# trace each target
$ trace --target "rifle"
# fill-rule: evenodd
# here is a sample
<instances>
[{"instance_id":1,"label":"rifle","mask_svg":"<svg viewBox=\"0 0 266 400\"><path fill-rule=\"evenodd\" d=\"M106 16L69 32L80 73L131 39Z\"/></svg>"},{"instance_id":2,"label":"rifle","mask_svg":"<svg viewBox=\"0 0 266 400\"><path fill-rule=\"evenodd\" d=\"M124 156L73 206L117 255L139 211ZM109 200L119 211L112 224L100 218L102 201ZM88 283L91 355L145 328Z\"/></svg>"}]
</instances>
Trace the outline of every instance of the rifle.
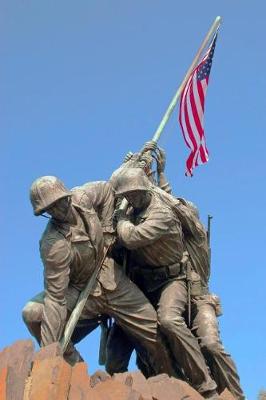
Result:
<instances>
[{"instance_id":1,"label":"rifle","mask_svg":"<svg viewBox=\"0 0 266 400\"><path fill-rule=\"evenodd\" d=\"M210 246L211 240L211 221L213 217L214 216L208 215L207 233L208 250L209 266L209 277L210 275L211 259L211 244Z\"/></svg>"},{"instance_id":2,"label":"rifle","mask_svg":"<svg viewBox=\"0 0 266 400\"><path fill-rule=\"evenodd\" d=\"M109 249L111 245L105 248L102 259L100 260L87 284L80 294L74 309L71 314L65 328L64 333L60 341L60 343L63 353L65 352L74 330L83 310L88 298L91 293L97 278L99 274L106 257Z\"/></svg>"}]
</instances>

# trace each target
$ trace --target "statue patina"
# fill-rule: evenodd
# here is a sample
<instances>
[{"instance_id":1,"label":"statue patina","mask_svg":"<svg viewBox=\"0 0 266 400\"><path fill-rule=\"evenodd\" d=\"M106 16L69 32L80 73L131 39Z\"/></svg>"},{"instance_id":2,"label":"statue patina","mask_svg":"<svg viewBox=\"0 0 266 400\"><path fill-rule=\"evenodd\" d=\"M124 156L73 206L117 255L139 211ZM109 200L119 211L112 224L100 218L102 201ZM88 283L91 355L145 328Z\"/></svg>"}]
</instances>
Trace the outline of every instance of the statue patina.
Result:
<instances>
[{"instance_id":1,"label":"statue patina","mask_svg":"<svg viewBox=\"0 0 266 400\"><path fill-rule=\"evenodd\" d=\"M44 267L45 291L29 301L23 309L23 318L30 331L34 335L41 346L45 346L53 342L60 341L69 315L74 308L80 293L92 275L99 259L102 259L104 248L109 245L110 237L114 233L112 219L114 209L113 205L114 199L112 186L107 182L97 182L69 191L59 179L55 177L46 176L38 179L33 183L30 192L31 200L35 215L46 213L51 217L40 241L40 252ZM81 339L87 329L87 333L99 324L97 320L99 315L110 315L130 335L140 342L142 347L146 350L157 373L164 371L169 371L167 357L164 358L164 350L158 351L162 346L157 339L157 318L155 310L141 291L124 273L114 260L110 251L106 256L91 294L88 298L74 336L65 353L66 359L74 363L82 360L72 344ZM88 319L90 328L85 327Z\"/></svg>"},{"instance_id":2,"label":"statue patina","mask_svg":"<svg viewBox=\"0 0 266 400\"><path fill-rule=\"evenodd\" d=\"M139 153L127 155L122 165L112 176L109 182L92 182L69 191L57 177L43 177L36 180L31 187L31 199L35 216L47 213L50 219L40 242L41 257L44 265L45 290L29 301L23 309L23 318L30 332L42 346L61 340L67 321L87 283L92 280L95 269L99 266L99 273L91 285L93 289L86 300L82 313L75 324L75 328L65 352L65 358L72 365L83 360L74 345L87 335L100 324L106 325L106 320L111 317L115 322L109 333L106 352L106 368L109 373L126 372L131 354L135 348L139 357L138 364L146 376L164 372L187 380L204 398L215 399L226 388L238 399L244 399L235 365L221 343L217 319L219 312L219 298L209 292L208 284L210 272L208 235L200 221L197 209L191 202L171 195L171 188L164 173L166 158L165 152L153 142L148 142ZM122 198L126 198L129 206L126 210L118 209ZM157 166L157 179L152 169L153 159ZM171 361L168 351L173 355Z\"/></svg>"},{"instance_id":3,"label":"statue patina","mask_svg":"<svg viewBox=\"0 0 266 400\"><path fill-rule=\"evenodd\" d=\"M181 198L175 199L170 199L171 188L164 173L166 158L165 152L161 149L156 148L156 143L148 142L143 149L150 152L157 150L155 158L157 162L157 182L151 172L151 165L146 165L146 172L153 184L156 184L168 194L163 195L159 190L160 197L165 199L165 203L174 202L174 211L182 225L184 253L188 254L185 270L188 295L185 313L185 319L194 336L198 338L201 350L206 362L217 385L217 390L219 394L226 388L238 399L244 398L236 368L231 356L224 349L220 337L217 318L221 313L220 301L219 297L209 292L208 284L210 275L210 253L208 233L199 219L199 213L194 204ZM120 367L122 371L127 370L129 359L134 347L132 340L127 340L118 326L114 325L110 333L107 350L107 370L118 372ZM134 273L134 264L139 265L138 258L134 259L135 249L131 250L131 264L133 258L133 267L131 267L131 276L145 292L147 288L138 273ZM147 367L148 362L139 354L139 365L147 375L152 374L151 368ZM123 349L120 354L114 352L117 341L123 341ZM131 154L124 161L135 160L138 156ZM140 166L135 162L134 167ZM128 196L129 202L133 200ZM154 191L158 189L153 186ZM134 183L131 188L134 189Z\"/></svg>"}]
</instances>

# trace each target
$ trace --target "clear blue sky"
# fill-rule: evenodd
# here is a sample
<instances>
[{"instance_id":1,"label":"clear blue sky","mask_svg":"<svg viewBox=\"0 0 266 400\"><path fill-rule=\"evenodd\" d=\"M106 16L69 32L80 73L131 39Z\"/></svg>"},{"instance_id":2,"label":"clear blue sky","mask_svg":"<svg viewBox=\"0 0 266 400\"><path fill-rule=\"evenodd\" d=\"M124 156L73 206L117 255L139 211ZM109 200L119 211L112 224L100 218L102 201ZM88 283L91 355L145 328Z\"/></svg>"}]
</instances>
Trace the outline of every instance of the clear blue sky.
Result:
<instances>
[{"instance_id":1,"label":"clear blue sky","mask_svg":"<svg viewBox=\"0 0 266 400\"><path fill-rule=\"evenodd\" d=\"M265 314L265 241L266 229L265 206L266 197L265 180L265 127L266 123L265 100L265 2L239 0L179 2L175 0L51 1L1 1L0 17L0 62L1 194L1 317L0 348L29 335L21 320L21 310L26 301L42 288L42 268L38 250L38 241L47 221L33 216L28 197L29 186L36 177L49 174L58 175L70 188L88 181L108 179L128 150L138 150L146 140L151 138L172 96L183 77L201 41L215 17L220 14L224 20L218 39L206 104L205 123L210 162L196 170L193 178L184 177L185 161L188 153L182 139L176 111L165 130L160 143L166 149L168 157L167 173L176 194L193 201L199 206L204 222L209 212L213 215L212 260L212 290L221 296L224 314L220 319L223 342L237 363L243 386L249 400L255 399L260 388L266 387ZM92 373L97 367L98 332L83 341L80 347Z\"/></svg>"}]
</instances>

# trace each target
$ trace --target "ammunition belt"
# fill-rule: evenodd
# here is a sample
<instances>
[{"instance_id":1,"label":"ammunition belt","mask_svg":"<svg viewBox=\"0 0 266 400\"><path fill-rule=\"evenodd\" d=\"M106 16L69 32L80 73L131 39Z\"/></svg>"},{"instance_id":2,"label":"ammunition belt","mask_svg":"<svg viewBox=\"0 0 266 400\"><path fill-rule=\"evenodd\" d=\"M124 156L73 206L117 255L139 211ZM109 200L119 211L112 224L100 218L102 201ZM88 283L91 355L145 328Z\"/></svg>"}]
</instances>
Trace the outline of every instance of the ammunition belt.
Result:
<instances>
[{"instance_id":1,"label":"ammunition belt","mask_svg":"<svg viewBox=\"0 0 266 400\"><path fill-rule=\"evenodd\" d=\"M141 267L137 267L137 272L141 274L147 279L158 280L169 279L177 277L182 273L183 273L183 267L181 263L177 263L167 266L158 267L150 266Z\"/></svg>"}]
</instances>

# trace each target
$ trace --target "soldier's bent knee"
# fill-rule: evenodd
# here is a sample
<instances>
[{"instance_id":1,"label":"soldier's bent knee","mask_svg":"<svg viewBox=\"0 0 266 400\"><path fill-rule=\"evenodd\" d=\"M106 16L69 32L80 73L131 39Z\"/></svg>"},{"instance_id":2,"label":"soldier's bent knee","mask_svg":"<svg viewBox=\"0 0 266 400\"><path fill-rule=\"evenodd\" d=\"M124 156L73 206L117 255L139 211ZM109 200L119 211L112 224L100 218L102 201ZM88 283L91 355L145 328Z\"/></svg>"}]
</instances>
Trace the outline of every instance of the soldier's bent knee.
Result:
<instances>
[{"instance_id":1,"label":"soldier's bent knee","mask_svg":"<svg viewBox=\"0 0 266 400\"><path fill-rule=\"evenodd\" d=\"M25 306L22 311L22 318L26 325L30 324L29 323L41 321L42 318L43 306L44 305L37 303L29 301Z\"/></svg>"},{"instance_id":2,"label":"soldier's bent knee","mask_svg":"<svg viewBox=\"0 0 266 400\"><path fill-rule=\"evenodd\" d=\"M176 315L174 316L165 314L165 315L160 316L158 322L160 327L162 331L167 332L172 332L172 331L185 326L185 322L183 317L178 315Z\"/></svg>"},{"instance_id":3,"label":"soldier's bent knee","mask_svg":"<svg viewBox=\"0 0 266 400\"><path fill-rule=\"evenodd\" d=\"M224 351L223 347L219 341L215 341L205 340L203 339L200 344L201 347L203 352L214 355L220 354L223 349Z\"/></svg>"}]
</instances>

